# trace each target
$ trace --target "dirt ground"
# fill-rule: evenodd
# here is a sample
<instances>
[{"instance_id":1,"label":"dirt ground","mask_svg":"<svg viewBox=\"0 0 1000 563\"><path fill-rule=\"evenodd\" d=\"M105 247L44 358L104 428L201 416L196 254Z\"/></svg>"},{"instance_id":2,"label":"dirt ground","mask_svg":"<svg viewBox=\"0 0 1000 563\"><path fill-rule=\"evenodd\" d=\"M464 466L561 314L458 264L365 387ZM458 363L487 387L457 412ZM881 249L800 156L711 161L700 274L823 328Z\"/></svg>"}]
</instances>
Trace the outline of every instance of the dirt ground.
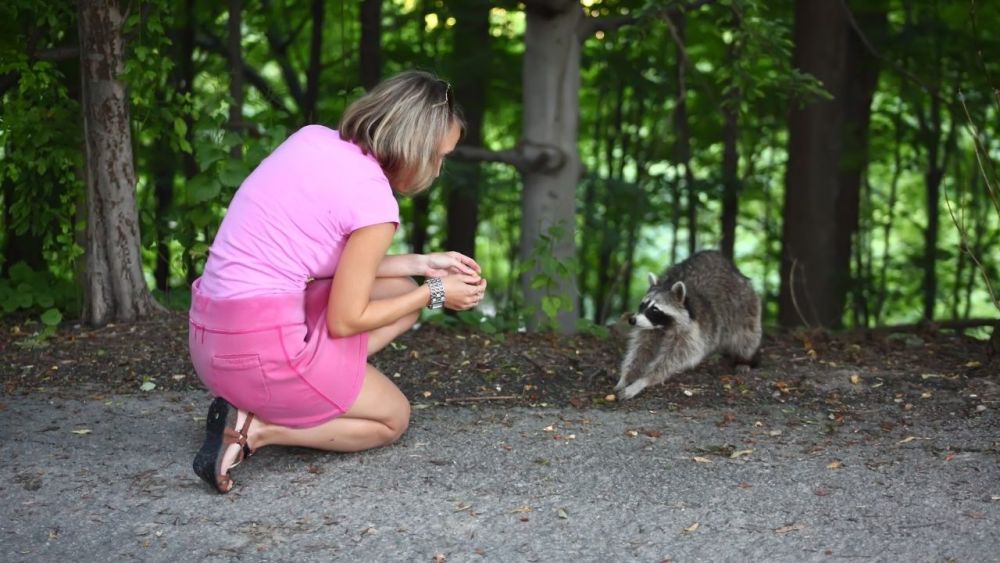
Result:
<instances>
[{"instance_id":1,"label":"dirt ground","mask_svg":"<svg viewBox=\"0 0 1000 563\"><path fill-rule=\"evenodd\" d=\"M624 348L624 332L612 330L610 336L534 334L489 335L469 328L426 324L406 334L373 358L373 364L395 380L414 405L455 404L619 408L683 408L823 403L830 415L826 423L836 425L867 403L898 403L901 420L885 422L886 427L905 422L906 417L932 414L975 415L1000 402L1000 362L991 357L987 341L932 328L911 332L854 331L845 333L768 331L762 348L762 366L746 374L737 374L724 359L715 359L660 386L650 388L623 405L614 404L613 387ZM38 325L5 318L0 336L0 388L6 394L45 392L69 396L154 393L158 391L203 389L188 360L186 313L174 312L132 325L111 325L97 329L66 323L53 337L38 339Z\"/></svg>"}]
</instances>

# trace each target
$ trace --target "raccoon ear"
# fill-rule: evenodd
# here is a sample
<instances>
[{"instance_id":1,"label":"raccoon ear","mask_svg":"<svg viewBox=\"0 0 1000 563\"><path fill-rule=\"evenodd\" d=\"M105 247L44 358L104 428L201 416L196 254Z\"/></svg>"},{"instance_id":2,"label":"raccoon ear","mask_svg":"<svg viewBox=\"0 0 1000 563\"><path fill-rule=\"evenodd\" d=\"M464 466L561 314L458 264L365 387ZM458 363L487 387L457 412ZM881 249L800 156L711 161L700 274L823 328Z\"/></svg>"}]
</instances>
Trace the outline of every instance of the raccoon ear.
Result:
<instances>
[{"instance_id":1,"label":"raccoon ear","mask_svg":"<svg viewBox=\"0 0 1000 563\"><path fill-rule=\"evenodd\" d=\"M677 281L671 288L671 293L676 297L679 302L683 304L686 296L686 285L681 281Z\"/></svg>"},{"instance_id":2,"label":"raccoon ear","mask_svg":"<svg viewBox=\"0 0 1000 563\"><path fill-rule=\"evenodd\" d=\"M658 279L656 275L650 272L649 274L648 272L648 279L650 287L654 286L658 283Z\"/></svg>"}]
</instances>

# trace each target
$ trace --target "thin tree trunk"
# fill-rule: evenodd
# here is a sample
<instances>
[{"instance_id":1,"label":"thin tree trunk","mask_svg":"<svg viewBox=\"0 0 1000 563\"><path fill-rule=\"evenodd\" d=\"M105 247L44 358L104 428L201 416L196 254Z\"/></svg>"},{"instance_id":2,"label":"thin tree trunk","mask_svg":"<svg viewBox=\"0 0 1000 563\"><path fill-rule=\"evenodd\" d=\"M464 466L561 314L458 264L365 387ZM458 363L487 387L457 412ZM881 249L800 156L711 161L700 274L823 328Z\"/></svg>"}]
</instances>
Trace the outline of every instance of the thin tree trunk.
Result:
<instances>
[{"instance_id":1,"label":"thin tree trunk","mask_svg":"<svg viewBox=\"0 0 1000 563\"><path fill-rule=\"evenodd\" d=\"M362 0L360 10L361 28L360 51L360 77L362 86L367 90L371 90L380 80L382 71L381 54L381 22L382 0Z\"/></svg>"},{"instance_id":2,"label":"thin tree trunk","mask_svg":"<svg viewBox=\"0 0 1000 563\"><path fill-rule=\"evenodd\" d=\"M721 220L721 251L726 257L733 259L739 208L739 194L740 190L738 141L739 137L739 112L741 101L741 92L734 86L727 91L722 109L723 121L723 149L722 172L723 190ZM735 40L727 47L727 60L730 65L734 65L739 58L738 44ZM732 20L732 28L737 32L741 25L741 18L735 10Z\"/></svg>"},{"instance_id":3,"label":"thin tree trunk","mask_svg":"<svg viewBox=\"0 0 1000 563\"><path fill-rule=\"evenodd\" d=\"M734 258L735 235L739 210L739 198L740 184L738 168L739 161L738 148L738 106L740 97L739 92L734 89L730 93L726 104L722 109L724 121L723 126L723 159L722 166L723 188L721 223L721 252L730 259Z\"/></svg>"},{"instance_id":4,"label":"thin tree trunk","mask_svg":"<svg viewBox=\"0 0 1000 563\"><path fill-rule=\"evenodd\" d=\"M451 75L455 96L460 98L466 121L466 130L462 144L475 147L483 147L483 123L486 106L486 88L491 74L492 62L490 52L490 5L485 2L457 3L452 8L457 20L454 30L454 51L452 56ZM482 165L480 161L470 162L458 162L452 165L448 171L445 195L447 209L446 248L474 258L479 217L480 185L482 181Z\"/></svg>"},{"instance_id":5,"label":"thin tree trunk","mask_svg":"<svg viewBox=\"0 0 1000 563\"><path fill-rule=\"evenodd\" d=\"M242 115L244 95L243 80L242 41L241 21L242 9L242 0L228 0L228 24L227 47L230 83L229 88L230 97L229 116L229 126L230 130L240 135L244 132ZM242 144L237 144L231 150L231 157L235 159L242 159Z\"/></svg>"},{"instance_id":6,"label":"thin tree trunk","mask_svg":"<svg viewBox=\"0 0 1000 563\"><path fill-rule=\"evenodd\" d=\"M82 78L83 119L86 148L88 208L87 243L87 271L85 289L84 320L100 327L112 321L130 322L149 315L159 309L149 291L143 275L135 191L135 177L127 98L124 85L119 79L124 69L124 41L121 33L123 15L116 0L79 0L78 5Z\"/></svg>"},{"instance_id":7,"label":"thin tree trunk","mask_svg":"<svg viewBox=\"0 0 1000 563\"><path fill-rule=\"evenodd\" d=\"M307 123L312 123L318 120L317 108L320 86L320 78L323 65L322 58L325 12L326 0L312 0L310 7L311 19L311 31L309 53L309 62L306 74L306 89L303 100L303 114Z\"/></svg>"},{"instance_id":8,"label":"thin tree trunk","mask_svg":"<svg viewBox=\"0 0 1000 563\"><path fill-rule=\"evenodd\" d=\"M899 181L903 170L902 155L903 137L902 114L902 103L898 101L896 110L893 119L895 138L893 158L893 173L889 183L890 191L887 204L887 217L883 225L883 248L880 263L880 271L874 312L875 324L878 325L882 324L884 307L887 297L887 278L890 250L890 239L894 221Z\"/></svg>"},{"instance_id":9,"label":"thin tree trunk","mask_svg":"<svg viewBox=\"0 0 1000 563\"><path fill-rule=\"evenodd\" d=\"M698 197L696 185L691 167L691 138L687 107L687 92L686 73L688 62L686 52L686 15L680 11L672 11L668 16L676 44L676 68L678 87L678 94L674 114L674 127L677 136L674 159L677 164L683 168L684 186L686 194L686 218L688 229L688 256L697 250L698 228Z\"/></svg>"},{"instance_id":10,"label":"thin tree trunk","mask_svg":"<svg viewBox=\"0 0 1000 563\"><path fill-rule=\"evenodd\" d=\"M878 66L850 25L840 3L797 0L795 12L795 66L819 79L833 96L832 100L811 102L804 107L792 106L789 119L789 156L787 169L782 254L782 285L779 300L779 321L784 327L803 324L839 328L843 324L844 304L850 282L852 238L857 229L860 179L867 162L867 139L871 100L878 76ZM877 31L887 16L882 6L865 15L864 21Z\"/></svg>"},{"instance_id":11,"label":"thin tree trunk","mask_svg":"<svg viewBox=\"0 0 1000 563\"><path fill-rule=\"evenodd\" d=\"M418 254L425 253L428 239L429 212L431 201L431 193L425 193L421 196L413 198L410 208L410 219L409 224L410 230L409 239L412 252ZM419 51L422 59L433 59L434 52L429 53L425 50L428 43L423 23L430 12L426 2L422 1L418 3L420 16L419 20Z\"/></svg>"},{"instance_id":12,"label":"thin tree trunk","mask_svg":"<svg viewBox=\"0 0 1000 563\"><path fill-rule=\"evenodd\" d=\"M551 10L528 3L526 12L525 50L523 58L523 97L522 144L556 147L562 152L562 166L544 169L528 168L522 172L523 183L520 260L524 263L536 257L538 246L543 236L551 236L551 258L567 267L576 257L575 232L576 188L580 174L580 161L577 147L580 71L580 41L577 34L583 14L581 6L575 2L560 2L559 9ZM529 321L529 329L537 328L544 317L543 297L549 296L569 299L568 307L559 310L556 316L556 327L561 333L575 332L578 317L576 280L570 271L542 272L539 263L522 278L522 287L527 307L537 312ZM533 287L532 280L541 274L549 279L550 287Z\"/></svg>"}]
</instances>

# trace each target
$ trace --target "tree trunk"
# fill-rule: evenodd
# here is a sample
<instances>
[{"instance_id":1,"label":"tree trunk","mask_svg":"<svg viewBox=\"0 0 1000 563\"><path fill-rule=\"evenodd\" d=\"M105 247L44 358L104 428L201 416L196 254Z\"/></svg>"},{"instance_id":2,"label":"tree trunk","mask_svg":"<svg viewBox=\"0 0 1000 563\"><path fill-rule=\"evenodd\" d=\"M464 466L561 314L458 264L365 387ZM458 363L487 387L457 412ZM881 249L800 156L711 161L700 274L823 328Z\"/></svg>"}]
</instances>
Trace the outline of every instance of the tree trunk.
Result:
<instances>
[{"instance_id":1,"label":"tree trunk","mask_svg":"<svg viewBox=\"0 0 1000 563\"><path fill-rule=\"evenodd\" d=\"M738 166L739 162L738 145L738 112L740 100L740 96L737 90L733 89L727 97L727 104L722 108L723 118L723 155L722 168L723 190L721 220L721 252L730 259L734 259L735 234L739 209L739 198L740 184Z\"/></svg>"},{"instance_id":2,"label":"tree trunk","mask_svg":"<svg viewBox=\"0 0 1000 563\"><path fill-rule=\"evenodd\" d=\"M125 85L118 79L124 68L122 27L123 17L117 0L80 0L78 5L82 78L83 118L87 168L88 216L86 253L87 269L85 288L84 320L100 327L111 321L129 322L149 315L159 309L146 284L142 268L135 188L136 183Z\"/></svg>"},{"instance_id":3,"label":"tree trunk","mask_svg":"<svg viewBox=\"0 0 1000 563\"><path fill-rule=\"evenodd\" d=\"M578 315L576 281L572 272L567 269L576 258L575 231L576 189L581 169L577 145L580 73L580 40L576 34L584 12L578 2L539 2L555 6L541 6L529 2L526 12L525 51L523 57L523 98L522 145L529 146L546 145L557 148L562 154L562 165L543 169L527 168L522 171L523 183L520 258L524 263L536 257L543 236L554 236L551 243L552 258L565 268L543 272L538 262L521 280L526 305L536 313L528 322L530 328L537 328L543 318L543 297L553 294L563 299L565 308L556 315L556 328L562 333L575 332ZM550 278L551 288L533 287L533 280L540 275Z\"/></svg>"},{"instance_id":4,"label":"tree trunk","mask_svg":"<svg viewBox=\"0 0 1000 563\"><path fill-rule=\"evenodd\" d=\"M688 255L694 254L698 245L698 211L699 203L697 189L691 166L691 138L687 107L687 96L686 73L688 62L686 52L686 15L680 11L672 11L668 17L675 33L678 92L674 114L674 127L677 137L674 153L675 163L683 167L683 184L686 195L686 217L688 229Z\"/></svg>"},{"instance_id":5,"label":"tree trunk","mask_svg":"<svg viewBox=\"0 0 1000 563\"><path fill-rule=\"evenodd\" d=\"M790 112L782 256L782 284L779 299L779 322L784 326L803 324L838 328L842 326L846 294L850 286L851 242L857 227L860 178L867 161L867 136L871 97L877 80L878 68L850 26L840 3L797 0L795 12L795 38L794 61L796 68L815 76L833 96L833 100L812 102L802 107L794 106ZM883 10L872 17L873 21L886 18Z\"/></svg>"},{"instance_id":6,"label":"tree trunk","mask_svg":"<svg viewBox=\"0 0 1000 563\"><path fill-rule=\"evenodd\" d=\"M242 0L228 0L228 38L227 47L230 83L229 88L230 97L229 114L229 129L241 136L244 132L242 115L244 94L243 82L242 39L241 22ZM235 159L242 159L242 144L237 144L231 150L231 157Z\"/></svg>"},{"instance_id":7,"label":"tree trunk","mask_svg":"<svg viewBox=\"0 0 1000 563\"><path fill-rule=\"evenodd\" d=\"M381 76L381 22L382 0L362 0L360 10L361 28L360 51L360 77L362 86L367 90L371 90L379 81Z\"/></svg>"},{"instance_id":8,"label":"tree trunk","mask_svg":"<svg viewBox=\"0 0 1000 563\"><path fill-rule=\"evenodd\" d=\"M321 70L323 65L322 60L322 51L326 0L312 0L310 9L312 30L310 38L309 55L309 61L306 73L306 89L303 101L303 114L307 123L312 123L318 120L317 111L317 104L319 95Z\"/></svg>"},{"instance_id":9,"label":"tree trunk","mask_svg":"<svg viewBox=\"0 0 1000 563\"><path fill-rule=\"evenodd\" d=\"M734 259L735 234L739 211L739 194L740 190L738 141L739 137L739 115L741 96L739 89L734 86L727 91L722 109L723 121L722 133L723 139L722 179L723 185L721 220L721 252L730 259ZM739 56L736 43L734 40L727 49L727 58L730 64L734 65ZM734 12L732 27L737 30L740 24L740 17Z\"/></svg>"},{"instance_id":10,"label":"tree trunk","mask_svg":"<svg viewBox=\"0 0 1000 563\"><path fill-rule=\"evenodd\" d=\"M451 9L458 22L454 29L454 44L450 74L456 98L462 105L467 126L462 143L473 147L483 147L483 122L486 105L486 86L491 75L489 20L491 5L486 1L455 3ZM445 195L447 211L446 248L474 258L479 214L480 186L482 179L482 166L480 161L453 163L448 171Z\"/></svg>"}]
</instances>

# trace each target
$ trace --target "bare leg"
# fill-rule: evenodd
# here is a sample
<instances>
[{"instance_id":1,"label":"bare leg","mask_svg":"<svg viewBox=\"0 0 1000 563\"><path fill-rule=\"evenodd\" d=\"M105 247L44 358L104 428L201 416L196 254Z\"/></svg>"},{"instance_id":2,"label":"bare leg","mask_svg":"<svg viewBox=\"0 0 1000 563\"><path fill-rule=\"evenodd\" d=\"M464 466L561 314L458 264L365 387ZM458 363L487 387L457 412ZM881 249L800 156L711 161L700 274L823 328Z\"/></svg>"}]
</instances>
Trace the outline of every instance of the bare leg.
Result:
<instances>
[{"instance_id":1,"label":"bare leg","mask_svg":"<svg viewBox=\"0 0 1000 563\"><path fill-rule=\"evenodd\" d=\"M419 318L419 312L415 312L400 319L389 325L369 331L367 352L369 357L383 348L396 338L411 328ZM389 298L407 293L415 289L417 285L413 279L408 277L398 278L376 278L372 291L372 300Z\"/></svg>"},{"instance_id":2,"label":"bare leg","mask_svg":"<svg viewBox=\"0 0 1000 563\"><path fill-rule=\"evenodd\" d=\"M341 416L318 426L307 428L291 428L269 423L255 416L247 433L249 446L255 450L271 445L299 446L339 452L354 452L390 444L398 440L408 427L410 414L410 405L406 398L392 382L372 366L368 365L360 394L349 410ZM240 410L237 426L241 425L246 413ZM230 447L234 458L238 453L238 448Z\"/></svg>"}]
</instances>

